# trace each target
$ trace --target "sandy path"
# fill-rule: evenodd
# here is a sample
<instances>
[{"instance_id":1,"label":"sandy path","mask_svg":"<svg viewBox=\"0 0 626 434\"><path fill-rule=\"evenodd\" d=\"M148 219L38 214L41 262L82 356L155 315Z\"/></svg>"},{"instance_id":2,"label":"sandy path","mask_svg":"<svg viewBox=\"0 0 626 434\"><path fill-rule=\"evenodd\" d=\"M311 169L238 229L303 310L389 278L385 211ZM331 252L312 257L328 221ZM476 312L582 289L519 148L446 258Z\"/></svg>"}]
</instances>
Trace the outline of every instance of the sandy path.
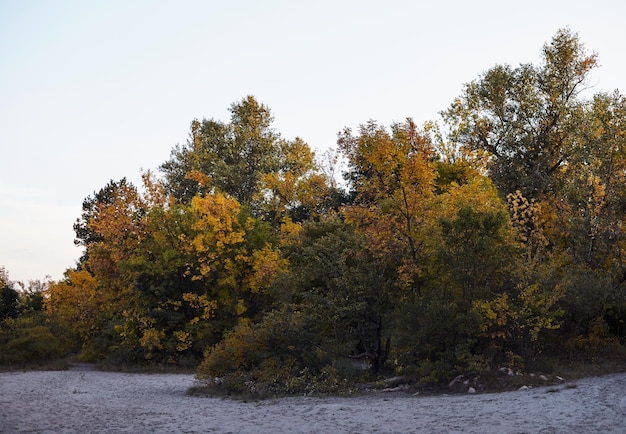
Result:
<instances>
[{"instance_id":1,"label":"sandy path","mask_svg":"<svg viewBox=\"0 0 626 434\"><path fill-rule=\"evenodd\" d=\"M495 394L462 395L430 397L381 394L351 398L288 398L247 403L225 399L186 396L185 391L195 383L192 375L133 374L73 370L56 372L0 373L0 432L61 433L223 432L242 433L389 433L394 432L559 433L626 433L626 374L579 380L576 388L560 387L558 392L550 392L545 388Z\"/></svg>"}]
</instances>

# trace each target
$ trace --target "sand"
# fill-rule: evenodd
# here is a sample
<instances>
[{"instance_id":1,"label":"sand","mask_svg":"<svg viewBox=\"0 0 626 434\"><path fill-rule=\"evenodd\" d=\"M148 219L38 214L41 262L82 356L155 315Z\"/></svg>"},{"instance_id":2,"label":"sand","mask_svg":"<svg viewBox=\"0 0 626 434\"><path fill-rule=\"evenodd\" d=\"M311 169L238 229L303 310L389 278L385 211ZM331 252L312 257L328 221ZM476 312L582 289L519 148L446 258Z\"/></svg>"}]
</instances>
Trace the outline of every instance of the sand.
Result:
<instances>
[{"instance_id":1,"label":"sand","mask_svg":"<svg viewBox=\"0 0 626 434\"><path fill-rule=\"evenodd\" d=\"M5 433L213 433L462 433L626 433L626 374L584 379L562 385L494 394L470 394L443 396L417 396L401 393L380 393L355 397L294 397L248 402L222 398L189 396L185 392L196 383L192 375L115 373L75 369L66 371L0 372L0 432Z\"/></svg>"}]
</instances>

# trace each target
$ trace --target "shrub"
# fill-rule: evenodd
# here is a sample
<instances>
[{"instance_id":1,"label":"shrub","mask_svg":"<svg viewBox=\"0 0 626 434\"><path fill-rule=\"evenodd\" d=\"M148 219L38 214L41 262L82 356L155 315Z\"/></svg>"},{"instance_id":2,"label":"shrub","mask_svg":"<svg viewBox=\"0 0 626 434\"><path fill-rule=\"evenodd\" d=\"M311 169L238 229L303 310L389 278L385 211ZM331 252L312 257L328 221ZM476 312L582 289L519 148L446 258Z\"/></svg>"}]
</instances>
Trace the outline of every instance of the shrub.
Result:
<instances>
[{"instance_id":1,"label":"shrub","mask_svg":"<svg viewBox=\"0 0 626 434\"><path fill-rule=\"evenodd\" d=\"M28 316L14 319L5 319L0 326L0 365L9 366L21 366L31 364L39 364L67 356L71 347L64 341L54 335L38 316Z\"/></svg>"},{"instance_id":2,"label":"shrub","mask_svg":"<svg viewBox=\"0 0 626 434\"><path fill-rule=\"evenodd\" d=\"M620 342L618 338L610 335L607 324L601 316L591 321L589 325L590 332L586 335L581 335L570 338L567 342L567 348L577 356L594 360L598 358L621 358L626 357L626 349Z\"/></svg>"},{"instance_id":3,"label":"shrub","mask_svg":"<svg viewBox=\"0 0 626 434\"><path fill-rule=\"evenodd\" d=\"M348 390L348 382L338 374L338 370L334 368L332 359L318 348L312 327L301 313L284 310L277 312L271 312L260 324L242 324L209 350L199 367L197 375L207 386L219 391L237 395L269 396L274 395L339 393Z\"/></svg>"}]
</instances>

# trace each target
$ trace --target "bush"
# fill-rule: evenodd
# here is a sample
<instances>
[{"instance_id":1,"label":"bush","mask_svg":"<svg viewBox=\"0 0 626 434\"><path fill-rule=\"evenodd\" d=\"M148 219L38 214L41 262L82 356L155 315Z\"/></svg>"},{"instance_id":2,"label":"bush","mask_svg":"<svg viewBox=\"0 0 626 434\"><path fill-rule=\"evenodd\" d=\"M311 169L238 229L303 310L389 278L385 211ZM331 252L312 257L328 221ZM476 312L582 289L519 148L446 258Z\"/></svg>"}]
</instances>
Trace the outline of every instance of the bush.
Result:
<instances>
[{"instance_id":1,"label":"bush","mask_svg":"<svg viewBox=\"0 0 626 434\"><path fill-rule=\"evenodd\" d=\"M242 324L209 350L198 369L198 378L204 381L207 386L217 391L238 395L272 396L277 395L340 393L349 390L347 380L341 377L333 366L333 359L318 348L312 328L301 313L284 311L272 312L259 324Z\"/></svg>"},{"instance_id":2,"label":"bush","mask_svg":"<svg viewBox=\"0 0 626 434\"><path fill-rule=\"evenodd\" d=\"M567 342L567 348L576 356L593 361L599 359L626 358L626 347L623 346L618 338L610 335L608 326L602 317L598 317L591 321L589 326L590 332L586 335L581 335L570 338Z\"/></svg>"},{"instance_id":3,"label":"bush","mask_svg":"<svg viewBox=\"0 0 626 434\"><path fill-rule=\"evenodd\" d=\"M71 348L67 343L56 337L38 316L28 316L14 319L5 319L0 326L0 365L9 366L20 366L45 363L51 360L67 357Z\"/></svg>"}]
</instances>

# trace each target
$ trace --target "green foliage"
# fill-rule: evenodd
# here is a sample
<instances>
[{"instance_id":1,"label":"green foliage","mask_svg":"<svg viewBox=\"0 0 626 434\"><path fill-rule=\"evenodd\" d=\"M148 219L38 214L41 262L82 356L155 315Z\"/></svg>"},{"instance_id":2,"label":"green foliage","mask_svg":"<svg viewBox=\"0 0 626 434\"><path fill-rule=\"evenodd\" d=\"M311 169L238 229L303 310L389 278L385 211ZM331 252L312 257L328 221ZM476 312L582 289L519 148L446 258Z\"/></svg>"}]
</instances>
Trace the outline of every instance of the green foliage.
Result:
<instances>
[{"instance_id":1,"label":"green foliage","mask_svg":"<svg viewBox=\"0 0 626 434\"><path fill-rule=\"evenodd\" d=\"M3 320L7 318L14 318L18 315L19 311L19 294L16 290L12 288L11 283L4 280L0 280L0 320Z\"/></svg>"},{"instance_id":2,"label":"green foliage","mask_svg":"<svg viewBox=\"0 0 626 434\"><path fill-rule=\"evenodd\" d=\"M71 347L62 337L58 336L46 325L44 316L39 313L17 318L8 318L0 322L0 366L23 366L40 363L65 357L69 354Z\"/></svg>"},{"instance_id":3,"label":"green foliage","mask_svg":"<svg viewBox=\"0 0 626 434\"><path fill-rule=\"evenodd\" d=\"M292 394L314 394L342 392L348 386L346 382L339 378L329 359L319 348L319 339L312 330L310 319L301 312L284 309L270 313L258 324L246 324L238 326L219 343L210 349L198 369L198 377L210 386L229 393L265 396Z\"/></svg>"},{"instance_id":4,"label":"green foliage","mask_svg":"<svg viewBox=\"0 0 626 434\"><path fill-rule=\"evenodd\" d=\"M229 123L213 120L192 121L189 141L183 146L178 146L171 152L171 158L160 167L165 177L165 189L180 203L190 203L195 196L220 191L232 197L251 210L256 217L262 217L276 227L285 215L297 220L314 217L330 207L337 207L339 193L327 178L318 171L314 159L314 155L306 143L299 138L291 141L283 139L271 127L273 119L269 108L259 102L252 96L248 96L230 106L231 118Z\"/></svg>"},{"instance_id":5,"label":"green foliage","mask_svg":"<svg viewBox=\"0 0 626 434\"><path fill-rule=\"evenodd\" d=\"M587 54L575 34L566 29L558 31L550 43L545 45L543 51L544 64L540 66L527 64L514 68L507 65L499 65L490 69L477 80L466 85L465 91L443 115L453 129L452 139L468 149L486 151L490 156L488 165L491 177L504 195L520 190L525 197L536 198L557 192L560 187L560 170L572 156L576 142L571 132L577 118L573 114L579 106L578 95L584 87L588 74L597 64L596 56Z\"/></svg>"},{"instance_id":6,"label":"green foliage","mask_svg":"<svg viewBox=\"0 0 626 434\"><path fill-rule=\"evenodd\" d=\"M232 121L227 124L214 120L192 121L189 141L185 146L174 149L170 160L162 165L161 169L165 174L168 191L179 200L188 204L196 194L210 192L214 187L229 194L242 203L249 203L258 190L262 174L273 171L277 166L278 136L270 127L273 119L268 108L255 100L253 96L248 96L238 103L233 103L230 109Z\"/></svg>"},{"instance_id":7,"label":"green foliage","mask_svg":"<svg viewBox=\"0 0 626 434\"><path fill-rule=\"evenodd\" d=\"M374 259L365 248L364 241L351 225L334 216L319 222L309 222L304 225L295 243L285 247L290 266L289 273L280 284L290 288L290 299L295 309L306 315L313 323L320 342L320 348L337 359L348 358L359 359L369 363L372 372L377 373L382 367L388 355L388 343L393 309L392 294L393 288Z\"/></svg>"},{"instance_id":8,"label":"green foliage","mask_svg":"<svg viewBox=\"0 0 626 434\"><path fill-rule=\"evenodd\" d=\"M509 240L507 231L508 217L504 212L480 212L464 205L458 211L454 220L441 220L443 243L440 250L440 262L448 271L440 270L439 275L448 282L448 291L458 288L460 301L467 304L473 300L488 298L504 289L507 282L507 276L510 272L509 266L512 258L512 246L507 244Z\"/></svg>"},{"instance_id":9,"label":"green foliage","mask_svg":"<svg viewBox=\"0 0 626 434\"><path fill-rule=\"evenodd\" d=\"M436 162L437 177L435 181L437 195L447 192L452 187L466 184L475 176L475 172L467 162L460 160L461 161L449 162L440 161Z\"/></svg>"}]
</instances>

